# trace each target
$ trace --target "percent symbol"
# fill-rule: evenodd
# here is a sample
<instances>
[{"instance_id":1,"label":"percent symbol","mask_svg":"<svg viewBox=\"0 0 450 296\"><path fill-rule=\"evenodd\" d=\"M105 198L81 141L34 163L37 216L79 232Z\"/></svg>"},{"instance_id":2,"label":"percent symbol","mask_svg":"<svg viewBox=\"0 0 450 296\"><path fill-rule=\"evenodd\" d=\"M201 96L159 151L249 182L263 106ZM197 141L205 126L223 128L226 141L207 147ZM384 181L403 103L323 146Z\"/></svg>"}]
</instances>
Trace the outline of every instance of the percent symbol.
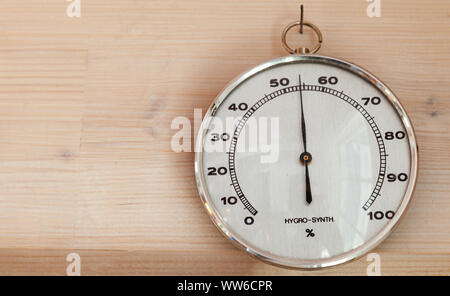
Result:
<instances>
[{"instance_id":1,"label":"percent symbol","mask_svg":"<svg viewBox=\"0 0 450 296\"><path fill-rule=\"evenodd\" d=\"M307 236L305 237L314 237L315 235L313 231L313 229L306 229Z\"/></svg>"}]
</instances>

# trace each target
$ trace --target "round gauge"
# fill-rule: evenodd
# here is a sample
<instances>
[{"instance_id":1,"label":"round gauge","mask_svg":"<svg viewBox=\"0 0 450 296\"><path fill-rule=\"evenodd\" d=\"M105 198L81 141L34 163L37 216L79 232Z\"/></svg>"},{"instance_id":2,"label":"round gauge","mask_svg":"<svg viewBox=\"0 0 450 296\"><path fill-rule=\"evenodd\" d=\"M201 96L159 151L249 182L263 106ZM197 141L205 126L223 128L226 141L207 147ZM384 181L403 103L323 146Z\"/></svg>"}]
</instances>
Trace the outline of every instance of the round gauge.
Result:
<instances>
[{"instance_id":1,"label":"round gauge","mask_svg":"<svg viewBox=\"0 0 450 296\"><path fill-rule=\"evenodd\" d=\"M393 93L376 77L357 66L334 58L312 55L302 55L280 58L258 66L240 76L228 85L212 104L203 121L196 144L195 173L200 196L215 225L236 244L257 257L278 265L301 268L314 268L330 266L348 261L366 253L387 237L404 213L413 193L417 174L418 150L412 125L405 111Z\"/></svg>"}]
</instances>

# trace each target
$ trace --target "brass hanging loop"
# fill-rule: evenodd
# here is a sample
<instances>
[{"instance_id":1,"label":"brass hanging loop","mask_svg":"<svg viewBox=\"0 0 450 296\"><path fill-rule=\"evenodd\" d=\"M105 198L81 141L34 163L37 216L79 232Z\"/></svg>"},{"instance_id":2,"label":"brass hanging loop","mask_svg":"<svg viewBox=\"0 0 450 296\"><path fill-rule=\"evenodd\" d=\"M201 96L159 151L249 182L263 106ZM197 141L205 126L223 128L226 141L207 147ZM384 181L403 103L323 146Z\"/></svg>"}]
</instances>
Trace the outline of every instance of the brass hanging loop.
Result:
<instances>
[{"instance_id":1,"label":"brass hanging loop","mask_svg":"<svg viewBox=\"0 0 450 296\"><path fill-rule=\"evenodd\" d=\"M303 19L303 4L300 7L300 16L299 21L293 22L288 25L282 32L282 44L285 49L291 54L313 54L317 52L321 47L323 41L323 37L321 32L318 27L313 24L309 22L305 22ZM286 38L288 31L297 26L299 27L299 33L303 35L303 27L305 26L310 28L316 33L318 41L315 47L311 51L308 47L304 47L293 49L287 43Z\"/></svg>"}]
</instances>

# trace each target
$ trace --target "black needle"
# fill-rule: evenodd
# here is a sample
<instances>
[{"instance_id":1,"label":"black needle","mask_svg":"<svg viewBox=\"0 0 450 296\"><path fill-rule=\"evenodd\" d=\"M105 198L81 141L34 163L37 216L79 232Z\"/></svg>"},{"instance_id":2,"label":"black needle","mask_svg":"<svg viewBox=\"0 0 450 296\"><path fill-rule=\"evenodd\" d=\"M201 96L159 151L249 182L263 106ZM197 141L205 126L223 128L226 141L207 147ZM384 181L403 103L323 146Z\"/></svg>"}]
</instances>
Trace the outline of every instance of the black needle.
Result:
<instances>
[{"instance_id":1,"label":"black needle","mask_svg":"<svg viewBox=\"0 0 450 296\"><path fill-rule=\"evenodd\" d=\"M306 201L309 205L312 201L312 198L310 182L309 171L308 166L312 158L311 153L307 152L306 131L305 117L304 114L303 107L302 88L301 75L299 75L299 91L300 95L301 115L301 125L303 144L304 151L300 156L300 161L304 164L305 168L306 197Z\"/></svg>"},{"instance_id":2,"label":"black needle","mask_svg":"<svg viewBox=\"0 0 450 296\"><path fill-rule=\"evenodd\" d=\"M305 166L306 185L306 200L309 205L312 201L312 198L310 182L308 166L308 163L306 163Z\"/></svg>"},{"instance_id":3,"label":"black needle","mask_svg":"<svg viewBox=\"0 0 450 296\"><path fill-rule=\"evenodd\" d=\"M304 114L303 107L302 89L301 82L301 77L299 74L299 91L300 95L301 111L301 124L302 136L303 140L304 152L308 151L307 150L306 137L306 127Z\"/></svg>"}]
</instances>

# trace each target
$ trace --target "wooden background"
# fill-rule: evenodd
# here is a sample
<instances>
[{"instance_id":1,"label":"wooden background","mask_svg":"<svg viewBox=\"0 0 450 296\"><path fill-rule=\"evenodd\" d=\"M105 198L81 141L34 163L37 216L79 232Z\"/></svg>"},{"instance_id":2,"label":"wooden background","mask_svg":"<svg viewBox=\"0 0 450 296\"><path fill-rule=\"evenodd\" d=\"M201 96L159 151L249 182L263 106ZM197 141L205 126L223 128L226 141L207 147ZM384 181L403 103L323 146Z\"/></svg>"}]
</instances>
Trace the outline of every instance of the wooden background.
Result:
<instances>
[{"instance_id":1,"label":"wooden background","mask_svg":"<svg viewBox=\"0 0 450 296\"><path fill-rule=\"evenodd\" d=\"M0 4L0 274L66 274L66 256L73 251L81 255L83 275L149 274L214 275L224 274L309 275L365 275L368 264L365 257L341 266L313 272L282 269L260 262L232 246L212 225L199 200L193 176L193 153L173 153L170 146L172 118L183 116L193 119L194 108L206 109L223 86L236 75L262 62L285 54L280 43L280 34L285 25L298 17L298 1L187 0L109 0L81 1L81 18L69 18L66 14L67 1L63 0L2 0ZM322 1L305 0L305 18L318 26L324 34L324 46L319 53L349 60L375 73L395 91L405 106L416 128L420 149L420 174L415 196L405 218L390 238L375 250L381 257L382 275L450 275L450 146L450 2L446 0L424 1L381 0L382 17L370 19L366 14L366 0Z\"/></svg>"}]
</instances>

